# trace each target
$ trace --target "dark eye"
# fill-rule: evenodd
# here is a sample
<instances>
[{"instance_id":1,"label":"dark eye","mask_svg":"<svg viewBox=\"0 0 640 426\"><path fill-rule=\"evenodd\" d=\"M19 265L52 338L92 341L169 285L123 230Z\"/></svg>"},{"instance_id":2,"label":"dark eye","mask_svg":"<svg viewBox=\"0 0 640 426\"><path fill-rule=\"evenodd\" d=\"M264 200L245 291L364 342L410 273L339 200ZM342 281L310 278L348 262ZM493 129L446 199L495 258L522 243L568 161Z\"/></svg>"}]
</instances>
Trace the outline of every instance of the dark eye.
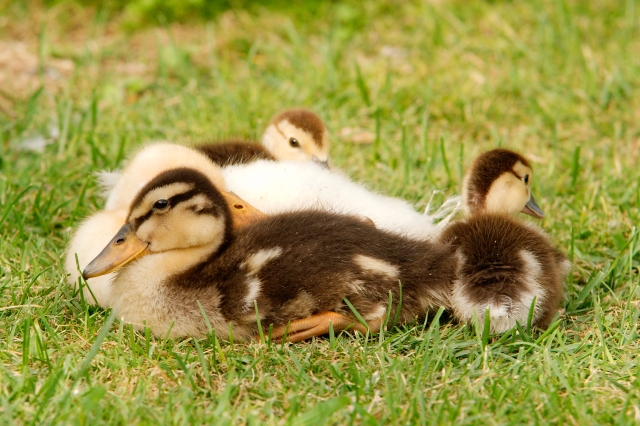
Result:
<instances>
[{"instance_id":1,"label":"dark eye","mask_svg":"<svg viewBox=\"0 0 640 426\"><path fill-rule=\"evenodd\" d=\"M154 209L157 210L163 210L168 207L169 203L168 200L164 199L163 199L156 201L153 206Z\"/></svg>"},{"instance_id":2,"label":"dark eye","mask_svg":"<svg viewBox=\"0 0 640 426\"><path fill-rule=\"evenodd\" d=\"M300 147L300 144L298 140L292 137L293 138L289 138L289 143L291 147L298 148Z\"/></svg>"},{"instance_id":3,"label":"dark eye","mask_svg":"<svg viewBox=\"0 0 640 426\"><path fill-rule=\"evenodd\" d=\"M528 184L529 180L529 176L528 174L524 176L523 179L524 183L527 184Z\"/></svg>"}]
</instances>

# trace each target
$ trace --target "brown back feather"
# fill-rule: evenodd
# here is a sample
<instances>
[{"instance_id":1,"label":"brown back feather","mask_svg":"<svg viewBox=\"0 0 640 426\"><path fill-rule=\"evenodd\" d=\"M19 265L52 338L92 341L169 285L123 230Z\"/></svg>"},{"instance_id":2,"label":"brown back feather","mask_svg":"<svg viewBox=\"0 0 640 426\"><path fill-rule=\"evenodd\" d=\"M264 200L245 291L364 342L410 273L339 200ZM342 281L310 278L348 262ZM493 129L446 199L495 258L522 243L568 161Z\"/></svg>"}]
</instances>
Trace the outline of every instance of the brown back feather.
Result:
<instances>
[{"instance_id":1,"label":"brown back feather","mask_svg":"<svg viewBox=\"0 0 640 426\"><path fill-rule=\"evenodd\" d=\"M268 160L275 161L275 158L270 154L266 148L259 144L243 141L229 141L222 143L211 143L195 146L195 149L207 156L214 163L223 167L229 165L244 164L263 159Z\"/></svg>"},{"instance_id":2,"label":"brown back feather","mask_svg":"<svg viewBox=\"0 0 640 426\"><path fill-rule=\"evenodd\" d=\"M515 301L520 301L519 296L529 273L521 256L521 249L532 253L542 268L542 276L539 281L544 287L547 296L542 306L542 316L539 321L539 325L546 325L553 317L563 297L563 284L565 269L561 264L567 259L551 242L544 233L526 225L506 215L494 214L480 214L452 224L441 235L441 241L457 247L464 260L461 265L457 278L465 281L467 296L479 305L484 304L498 295L507 295Z\"/></svg>"}]
</instances>

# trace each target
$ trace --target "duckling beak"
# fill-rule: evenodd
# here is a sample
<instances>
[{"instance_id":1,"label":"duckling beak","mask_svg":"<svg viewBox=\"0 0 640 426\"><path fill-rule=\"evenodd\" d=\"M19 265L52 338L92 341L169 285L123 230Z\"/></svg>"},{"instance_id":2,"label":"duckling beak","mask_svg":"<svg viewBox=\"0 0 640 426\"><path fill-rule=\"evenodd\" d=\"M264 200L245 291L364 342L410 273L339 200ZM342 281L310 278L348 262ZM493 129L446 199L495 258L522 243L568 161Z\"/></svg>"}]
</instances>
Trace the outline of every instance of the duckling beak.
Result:
<instances>
[{"instance_id":1,"label":"duckling beak","mask_svg":"<svg viewBox=\"0 0 640 426\"><path fill-rule=\"evenodd\" d=\"M228 206L231 213L233 228L237 230L242 228L250 224L258 221L266 217L266 215L242 199L232 192L221 191L222 194Z\"/></svg>"},{"instance_id":2,"label":"duckling beak","mask_svg":"<svg viewBox=\"0 0 640 426\"><path fill-rule=\"evenodd\" d=\"M139 239L135 234L131 223L126 223L118 232L102 251L83 271L83 277L85 280L91 278L107 274L118 269L139 256L146 250L149 244Z\"/></svg>"},{"instance_id":3,"label":"duckling beak","mask_svg":"<svg viewBox=\"0 0 640 426\"><path fill-rule=\"evenodd\" d=\"M544 218L544 213L541 209L537 204L533 196L534 195L531 195L529 200L521 212L537 218Z\"/></svg>"},{"instance_id":4,"label":"duckling beak","mask_svg":"<svg viewBox=\"0 0 640 426\"><path fill-rule=\"evenodd\" d=\"M317 164L324 168L329 169L328 159L327 159L323 161L316 157L317 156L312 156L312 161Z\"/></svg>"}]
</instances>

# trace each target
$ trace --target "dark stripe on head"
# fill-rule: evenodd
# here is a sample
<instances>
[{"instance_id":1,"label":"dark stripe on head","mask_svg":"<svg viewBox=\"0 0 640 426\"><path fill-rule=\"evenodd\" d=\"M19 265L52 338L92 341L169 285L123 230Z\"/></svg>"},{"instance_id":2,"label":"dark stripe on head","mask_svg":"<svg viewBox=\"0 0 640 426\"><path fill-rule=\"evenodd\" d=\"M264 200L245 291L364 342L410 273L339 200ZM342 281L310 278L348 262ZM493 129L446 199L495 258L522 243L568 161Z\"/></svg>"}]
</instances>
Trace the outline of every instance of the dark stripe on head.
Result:
<instances>
[{"instance_id":1,"label":"dark stripe on head","mask_svg":"<svg viewBox=\"0 0 640 426\"><path fill-rule=\"evenodd\" d=\"M173 208L180 203L188 200L197 195L204 195L212 204L199 212L199 214L207 213L217 217L222 216L226 216L229 227L231 222L229 211L224 198L221 194L205 175L194 169L184 168L177 168L162 173L153 179L139 191L132 204L129 214L135 209L138 208L147 194L157 188L167 187L171 185L183 183L193 187L185 192L174 195L168 198L169 204L169 208ZM152 208L148 213L136 219L135 224L136 228L153 214L154 210Z\"/></svg>"},{"instance_id":2,"label":"dark stripe on head","mask_svg":"<svg viewBox=\"0 0 640 426\"><path fill-rule=\"evenodd\" d=\"M280 122L286 120L296 127L309 133L318 147L322 147L323 143L323 135L325 131L325 126L322 120L314 113L305 109L294 109L284 111L277 115L271 122L277 125Z\"/></svg>"}]
</instances>

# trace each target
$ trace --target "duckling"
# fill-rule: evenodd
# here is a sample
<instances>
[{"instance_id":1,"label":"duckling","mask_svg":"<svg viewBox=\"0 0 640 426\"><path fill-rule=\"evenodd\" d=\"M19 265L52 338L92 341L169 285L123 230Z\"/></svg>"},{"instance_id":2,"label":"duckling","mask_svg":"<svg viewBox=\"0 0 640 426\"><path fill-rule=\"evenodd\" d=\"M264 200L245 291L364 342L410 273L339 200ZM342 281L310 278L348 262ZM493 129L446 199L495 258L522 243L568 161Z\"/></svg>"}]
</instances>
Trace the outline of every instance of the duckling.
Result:
<instances>
[{"instance_id":1,"label":"duckling","mask_svg":"<svg viewBox=\"0 0 640 426\"><path fill-rule=\"evenodd\" d=\"M125 224L100 254L84 269L83 276L90 281L99 275L115 272L108 303L121 318L139 328L146 325L158 336L203 336L212 327L219 337L227 338L232 327L234 338L249 339L257 334L256 309L263 327L274 326L274 337L282 338L290 330L289 341L296 341L327 333L331 323L337 332L350 326L363 332L366 328L356 320L344 299L348 299L374 332L380 328L391 293L393 304L391 311L394 317L401 291L403 296L399 318L401 322L411 321L429 309L446 304L457 261L450 245L410 239L373 227L356 217L312 210L286 213L270 216L232 232L230 211L221 193L207 176L195 169L177 168L162 173L150 181L133 200Z\"/></svg>"},{"instance_id":2,"label":"duckling","mask_svg":"<svg viewBox=\"0 0 640 426\"><path fill-rule=\"evenodd\" d=\"M545 216L530 192L533 174L530 163L521 155L505 149L495 149L478 156L463 181L463 203L469 216L464 220L449 225L440 236L440 241L456 247L456 255L461 259L457 272L458 279L452 285L451 304L456 318L461 321L469 321L475 316L482 319L488 309L492 332L503 332L514 327L517 323L526 324L533 306L532 325L546 327L557 312L564 295L563 285L570 268L570 262L553 244L542 230L533 224L518 221L511 216L520 211L539 218Z\"/></svg>"},{"instance_id":3,"label":"duckling","mask_svg":"<svg viewBox=\"0 0 640 426\"><path fill-rule=\"evenodd\" d=\"M314 113L305 109L293 109L283 111L274 117L266 129L261 140L262 146L251 142L234 140L221 143L210 143L198 145L195 148L205 154L215 163L223 167L229 165L249 163L256 160L287 161L312 161L328 168L329 152L329 141L328 132L322 120Z\"/></svg>"},{"instance_id":4,"label":"duckling","mask_svg":"<svg viewBox=\"0 0 640 426\"><path fill-rule=\"evenodd\" d=\"M167 143L157 143L142 148L129 162L122 173L102 173L100 179L112 187L107 189L108 196L104 210L97 213L82 223L71 239L65 258L64 265L70 285L75 286L78 282L79 275L77 266L83 268L98 254L100 250L124 224L130 204L139 190L158 174L176 167L186 166L193 167L202 172L222 190L225 200L231 207L235 226L239 227L265 216L233 194L224 191L225 185L219 168L212 164L206 156L188 147ZM103 307L108 307L108 297L112 275L105 275L92 280L89 286L82 289L84 299L91 303L95 303ZM79 260L76 266L76 255Z\"/></svg>"},{"instance_id":5,"label":"duckling","mask_svg":"<svg viewBox=\"0 0 640 426\"><path fill-rule=\"evenodd\" d=\"M248 338L256 335L256 306L263 326L274 326L272 337L298 341L327 333L331 324L336 332L348 328L362 332L379 330L392 294L391 314L394 318L402 286L401 322L408 322L440 306L453 309L456 319L467 321L489 308L494 332L506 331L518 322L526 322L530 306L535 302L533 324L542 326L552 319L562 294L561 283L568 266L566 259L537 227L518 222L504 213L482 212L449 226L437 241L419 241L392 234L368 225L354 217L318 211L301 211L271 216L231 233L229 210L220 193L204 174L190 169L175 169L161 174L143 188L132 204L126 223L98 257L82 273L88 279L117 270L108 302L122 318L140 328L146 325L158 336L201 336L208 331L207 320L220 337L227 337L230 323L235 337ZM357 323L345 301L346 297L366 321L366 326ZM201 305L207 319L200 314Z\"/></svg>"}]
</instances>

